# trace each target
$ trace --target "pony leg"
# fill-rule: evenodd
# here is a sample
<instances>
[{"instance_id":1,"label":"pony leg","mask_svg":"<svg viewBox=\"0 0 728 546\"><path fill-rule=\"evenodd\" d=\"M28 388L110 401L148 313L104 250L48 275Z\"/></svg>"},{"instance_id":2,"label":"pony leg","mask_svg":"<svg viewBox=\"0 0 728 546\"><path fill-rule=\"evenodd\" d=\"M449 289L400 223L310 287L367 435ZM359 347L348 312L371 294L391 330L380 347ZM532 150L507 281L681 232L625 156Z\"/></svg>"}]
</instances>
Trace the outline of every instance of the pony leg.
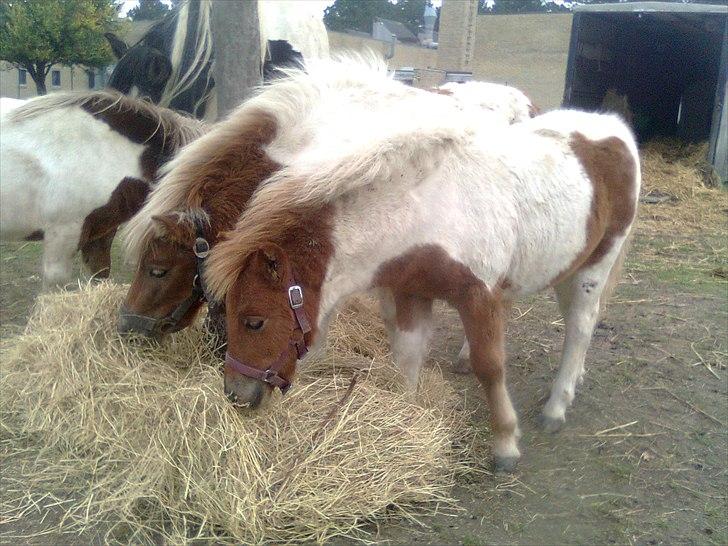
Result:
<instances>
[{"instance_id":1,"label":"pony leg","mask_svg":"<svg viewBox=\"0 0 728 546\"><path fill-rule=\"evenodd\" d=\"M73 268L73 259L78 247L81 231L80 225L62 225L44 229L43 266L43 289L46 290L63 286L71 281Z\"/></svg>"},{"instance_id":2,"label":"pony leg","mask_svg":"<svg viewBox=\"0 0 728 546\"><path fill-rule=\"evenodd\" d=\"M405 378L407 389L412 392L416 392L420 371L428 353L430 340L433 332L432 319L432 300L425 298L380 290L380 303L390 337L392 351L394 360Z\"/></svg>"},{"instance_id":3,"label":"pony leg","mask_svg":"<svg viewBox=\"0 0 728 546\"><path fill-rule=\"evenodd\" d=\"M456 373L465 374L472 372L472 368L470 362L470 347L467 338L464 341L460 351L458 355L458 362L455 367L454 370Z\"/></svg>"},{"instance_id":4,"label":"pony leg","mask_svg":"<svg viewBox=\"0 0 728 546\"><path fill-rule=\"evenodd\" d=\"M480 288L476 293L471 294L464 303L458 306L470 348L470 359L474 372L484 387L490 411L491 425L494 437L493 451L496 471L512 471L520 457L518 442L520 435L517 416L507 390L505 378L505 349L504 334L506 309L504 303L489 293L484 294Z\"/></svg>"},{"instance_id":5,"label":"pony leg","mask_svg":"<svg viewBox=\"0 0 728 546\"><path fill-rule=\"evenodd\" d=\"M576 386L583 382L585 357L599 313L600 299L605 292L612 268L618 267L617 262L624 240L623 238L615 242L609 253L597 263L578 271L555 287L559 305L565 320L566 330L561 361L558 373L552 387L550 396L544 407L541 419L544 429L548 432L556 432L565 421L565 413L575 397Z\"/></svg>"}]
</instances>

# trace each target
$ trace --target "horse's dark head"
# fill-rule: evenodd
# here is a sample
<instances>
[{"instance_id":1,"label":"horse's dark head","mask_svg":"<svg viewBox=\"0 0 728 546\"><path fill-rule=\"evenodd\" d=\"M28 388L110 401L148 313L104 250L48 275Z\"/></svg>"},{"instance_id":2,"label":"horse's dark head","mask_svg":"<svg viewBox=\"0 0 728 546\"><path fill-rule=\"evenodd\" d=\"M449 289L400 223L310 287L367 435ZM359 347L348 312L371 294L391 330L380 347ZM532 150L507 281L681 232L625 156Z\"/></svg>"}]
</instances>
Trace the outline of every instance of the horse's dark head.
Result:
<instances>
[{"instance_id":1,"label":"horse's dark head","mask_svg":"<svg viewBox=\"0 0 728 546\"><path fill-rule=\"evenodd\" d=\"M140 42L130 48L126 44L111 33L107 33L106 36L119 60L108 83L109 87L116 89L125 94L133 94L151 99L155 103L159 102L168 80L172 72L172 66L167 54L150 41Z\"/></svg>"}]
</instances>

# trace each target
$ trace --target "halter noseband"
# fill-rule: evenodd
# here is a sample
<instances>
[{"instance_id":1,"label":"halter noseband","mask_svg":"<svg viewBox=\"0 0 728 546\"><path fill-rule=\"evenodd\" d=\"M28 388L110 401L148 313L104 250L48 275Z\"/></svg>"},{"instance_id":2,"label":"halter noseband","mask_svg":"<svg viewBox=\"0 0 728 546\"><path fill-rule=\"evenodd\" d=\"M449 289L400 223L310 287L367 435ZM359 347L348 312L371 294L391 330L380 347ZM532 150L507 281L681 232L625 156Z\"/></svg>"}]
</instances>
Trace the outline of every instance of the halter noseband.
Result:
<instances>
[{"instance_id":1,"label":"halter noseband","mask_svg":"<svg viewBox=\"0 0 728 546\"><path fill-rule=\"evenodd\" d=\"M192 248L196 262L196 272L192 284L192 294L186 298L170 313L164 317L158 318L131 313L123 306L120 311L120 317L129 320L133 323L134 329L148 336L164 333L166 329L176 327L190 309L195 305L207 301L211 301L202 282L204 260L209 254L211 246L205 237L204 226L201 219L195 219L195 230L196 238Z\"/></svg>"},{"instance_id":2,"label":"halter noseband","mask_svg":"<svg viewBox=\"0 0 728 546\"><path fill-rule=\"evenodd\" d=\"M303 335L301 341L290 339L287 346L265 371L240 361L227 352L225 358L225 363L238 373L249 378L257 379L273 387L278 387L284 395L291 386L291 382L279 375L280 372L287 362L292 348L295 348L297 360L301 359L307 354L308 350L304 336L311 331L311 326L303 306L303 291L300 285L296 284L292 274L288 274L287 291L289 305L294 318L295 325L292 331L300 330Z\"/></svg>"}]
</instances>

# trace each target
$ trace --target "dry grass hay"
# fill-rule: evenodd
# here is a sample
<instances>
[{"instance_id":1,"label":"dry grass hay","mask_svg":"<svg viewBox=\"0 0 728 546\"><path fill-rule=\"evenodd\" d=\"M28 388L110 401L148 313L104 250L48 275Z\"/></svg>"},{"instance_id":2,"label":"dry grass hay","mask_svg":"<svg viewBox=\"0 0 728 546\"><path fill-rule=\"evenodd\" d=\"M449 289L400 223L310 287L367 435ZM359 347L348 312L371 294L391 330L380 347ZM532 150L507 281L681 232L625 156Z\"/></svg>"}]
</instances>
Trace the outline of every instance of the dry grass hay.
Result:
<instances>
[{"instance_id":1,"label":"dry grass hay","mask_svg":"<svg viewBox=\"0 0 728 546\"><path fill-rule=\"evenodd\" d=\"M677 234L717 228L724 231L728 206L728 193L716 183L712 169L706 160L708 144L687 144L675 139L656 139L645 144L641 150L642 164L642 194L667 194L674 198L666 203L643 205L640 212L641 226L650 231L664 231Z\"/></svg>"},{"instance_id":2,"label":"dry grass hay","mask_svg":"<svg viewBox=\"0 0 728 546\"><path fill-rule=\"evenodd\" d=\"M163 346L123 344L115 332L115 315L125 290L123 286L106 284L40 298L24 334L2 342L2 462L5 473L2 518L6 523L37 510L39 519L49 508L60 514L61 531L101 530L108 542L151 543L164 539L176 545L200 537L242 543L321 541L336 535L360 536L369 521L391 515L410 516L449 505L448 493L456 473L466 469L471 441L467 416L458 407L458 399L435 369L425 373L418 398L404 394L389 361L383 331L368 304L346 310L331 332L333 348L304 370L285 399L277 393L262 414L251 416L236 411L224 397L218 363L205 346L200 329L192 328L175 335ZM341 402L354 369L362 370L350 397Z\"/></svg>"}]
</instances>

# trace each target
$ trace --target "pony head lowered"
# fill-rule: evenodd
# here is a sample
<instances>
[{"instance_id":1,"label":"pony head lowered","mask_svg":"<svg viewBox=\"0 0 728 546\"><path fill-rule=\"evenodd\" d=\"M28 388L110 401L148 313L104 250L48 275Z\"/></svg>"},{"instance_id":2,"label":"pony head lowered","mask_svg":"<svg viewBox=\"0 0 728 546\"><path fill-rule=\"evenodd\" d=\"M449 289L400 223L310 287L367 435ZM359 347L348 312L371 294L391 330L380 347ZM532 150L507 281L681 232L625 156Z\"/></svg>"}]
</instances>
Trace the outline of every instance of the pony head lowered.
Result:
<instances>
[{"instance_id":1,"label":"pony head lowered","mask_svg":"<svg viewBox=\"0 0 728 546\"><path fill-rule=\"evenodd\" d=\"M386 78L386 66L374 61L367 63L323 61L307 64L307 72L289 69L286 77L260 89L257 95L233 112L229 118L218 124L206 135L190 145L167 165L165 175L144 208L127 226L126 235L127 255L139 265L120 315L119 330L126 333L136 332L156 337L185 327L191 323L206 297L199 281L206 253L217 241L221 232L232 228L258 185L272 174L286 158L300 150L324 124L319 107L323 105L330 110L328 118L340 119L330 101L322 100L322 96L331 97L340 89L345 90L346 101L352 94L362 97L370 96L365 85L356 87L355 82L363 82L374 73Z\"/></svg>"},{"instance_id":2,"label":"pony head lowered","mask_svg":"<svg viewBox=\"0 0 728 546\"><path fill-rule=\"evenodd\" d=\"M277 172L259 188L233 231L213 249L206 267L205 283L216 298L225 297L228 342L224 376L225 392L234 403L257 408L276 386L284 392L290 386L297 362L317 339L324 294L324 285L330 261L336 252L333 234L335 210L346 203L347 197L358 191L375 191L390 184L414 185L435 170L442 160L467 133L454 122L452 127L434 127L419 132L420 121L429 122L428 115L418 120L409 115L391 124L383 123L392 113L382 114L370 110L370 127L351 127L351 133L366 135L335 146L322 142L298 155L295 161ZM455 108L446 112L454 119L458 117ZM360 234L369 240L375 234Z\"/></svg>"}]
</instances>

